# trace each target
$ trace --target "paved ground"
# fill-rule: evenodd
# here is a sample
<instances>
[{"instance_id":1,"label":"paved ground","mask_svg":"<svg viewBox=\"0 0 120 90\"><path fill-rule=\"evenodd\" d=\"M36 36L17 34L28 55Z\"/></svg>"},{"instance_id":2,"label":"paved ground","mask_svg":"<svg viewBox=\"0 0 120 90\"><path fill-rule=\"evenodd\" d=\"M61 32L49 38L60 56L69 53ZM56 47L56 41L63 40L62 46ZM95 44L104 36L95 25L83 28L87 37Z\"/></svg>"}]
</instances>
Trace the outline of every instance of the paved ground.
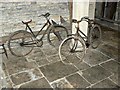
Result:
<instances>
[{"instance_id":1,"label":"paved ground","mask_svg":"<svg viewBox=\"0 0 120 90\"><path fill-rule=\"evenodd\" d=\"M7 84L5 84L5 79L3 83L5 87L10 88L14 87L15 88L118 88L120 85L118 77L119 76L119 72L120 62L118 59L118 55L120 54L118 51L118 43L119 39L117 35L118 35L118 32L114 32L114 30L109 30L103 27L102 32L103 37L101 45L96 49L88 49L84 61L78 64L72 65L66 65L61 62L58 56L58 50L51 46L45 41L43 47L35 48L34 49L28 56L19 58L12 55L8 52L9 54L9 59L7 59L3 54L3 61L4 63L3 68L7 82Z\"/></svg>"}]
</instances>

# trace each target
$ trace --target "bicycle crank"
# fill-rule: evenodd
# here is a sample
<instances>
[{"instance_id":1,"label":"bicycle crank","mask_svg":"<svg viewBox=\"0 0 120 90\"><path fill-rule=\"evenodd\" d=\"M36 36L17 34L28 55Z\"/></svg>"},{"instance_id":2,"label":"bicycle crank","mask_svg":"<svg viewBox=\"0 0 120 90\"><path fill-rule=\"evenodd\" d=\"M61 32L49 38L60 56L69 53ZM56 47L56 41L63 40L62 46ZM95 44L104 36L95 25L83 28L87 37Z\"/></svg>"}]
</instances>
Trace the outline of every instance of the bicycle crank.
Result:
<instances>
[{"instance_id":1,"label":"bicycle crank","mask_svg":"<svg viewBox=\"0 0 120 90\"><path fill-rule=\"evenodd\" d=\"M35 41L37 46L37 47L41 47L43 45L43 41L41 40L37 40Z\"/></svg>"}]
</instances>

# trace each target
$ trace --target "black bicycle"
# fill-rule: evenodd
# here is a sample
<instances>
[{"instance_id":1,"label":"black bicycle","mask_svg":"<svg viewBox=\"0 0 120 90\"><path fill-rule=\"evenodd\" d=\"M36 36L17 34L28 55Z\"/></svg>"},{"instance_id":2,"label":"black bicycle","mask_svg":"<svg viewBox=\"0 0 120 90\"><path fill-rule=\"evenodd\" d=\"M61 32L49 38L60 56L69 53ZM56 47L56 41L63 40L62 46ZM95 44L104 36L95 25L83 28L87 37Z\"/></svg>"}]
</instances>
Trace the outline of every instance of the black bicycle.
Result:
<instances>
[{"instance_id":1,"label":"black bicycle","mask_svg":"<svg viewBox=\"0 0 120 90\"><path fill-rule=\"evenodd\" d=\"M49 19L48 17L50 16L50 13L45 13L47 14L43 14L38 17L43 16L45 19L46 17L46 22L41 29L37 32L33 32L33 30L31 28L28 24L33 21L31 20L27 22L22 21L22 23L26 25L26 26L25 30L20 30L13 33L10 37L8 41L8 47L11 53L16 56L25 56L29 54L33 49L34 46L39 46L39 47L43 45L43 39L46 34L47 34L47 39L50 45L55 46L59 46L59 45L64 38L67 37L68 33L67 29L63 26L58 24L54 21ZM41 35L40 39L38 39L39 35ZM46 27L47 27L46 30L42 30Z\"/></svg>"},{"instance_id":2,"label":"black bicycle","mask_svg":"<svg viewBox=\"0 0 120 90\"><path fill-rule=\"evenodd\" d=\"M101 41L101 29L99 25L93 20L89 19L89 17L82 17L84 18L80 18L82 19L78 21L75 19L71 20L73 21L71 22L76 24L75 29L76 27L76 33L68 36L68 37L63 40L59 47L59 56L62 62L66 64L70 64L77 63L83 60L84 57L86 52L86 48L88 48L90 46L94 49L98 47ZM80 22L84 22L82 21L88 22L88 28L87 35L86 35L81 31L79 26ZM75 59L75 58L79 58L77 59L76 60L80 60L79 61L75 61Z\"/></svg>"}]
</instances>

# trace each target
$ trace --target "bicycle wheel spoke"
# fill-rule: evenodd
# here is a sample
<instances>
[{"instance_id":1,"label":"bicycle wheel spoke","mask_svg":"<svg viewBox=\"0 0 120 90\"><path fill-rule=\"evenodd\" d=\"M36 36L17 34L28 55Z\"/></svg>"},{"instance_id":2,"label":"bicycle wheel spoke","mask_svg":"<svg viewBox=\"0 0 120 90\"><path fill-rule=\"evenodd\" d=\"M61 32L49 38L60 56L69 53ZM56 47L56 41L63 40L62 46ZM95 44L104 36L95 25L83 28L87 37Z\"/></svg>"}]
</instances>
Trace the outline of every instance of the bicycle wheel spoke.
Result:
<instances>
[{"instance_id":1,"label":"bicycle wheel spoke","mask_svg":"<svg viewBox=\"0 0 120 90\"><path fill-rule=\"evenodd\" d=\"M29 43L32 43L33 41L33 39L30 33L29 32L20 30L20 31L15 32L13 35L12 34L8 43L8 46L12 54L16 56L24 56L28 54L32 51L33 47L33 45Z\"/></svg>"},{"instance_id":2,"label":"bicycle wheel spoke","mask_svg":"<svg viewBox=\"0 0 120 90\"><path fill-rule=\"evenodd\" d=\"M99 26L97 25L96 25L91 29L90 34L90 43L93 49L94 47L94 49L97 48L99 46L101 39L101 30Z\"/></svg>"},{"instance_id":3,"label":"bicycle wheel spoke","mask_svg":"<svg viewBox=\"0 0 120 90\"><path fill-rule=\"evenodd\" d=\"M49 31L48 36L48 41L52 46L57 47L59 46L63 39L65 39L67 37L68 33L66 28L59 26L53 28Z\"/></svg>"},{"instance_id":4,"label":"bicycle wheel spoke","mask_svg":"<svg viewBox=\"0 0 120 90\"><path fill-rule=\"evenodd\" d=\"M61 60L66 63L71 64L76 64L80 62L80 60L81 62L85 54L85 45L84 41L80 41L79 39L71 38L70 38L65 41L61 43L59 50L60 53L59 54ZM66 59L63 58L64 56L65 58Z\"/></svg>"}]
</instances>

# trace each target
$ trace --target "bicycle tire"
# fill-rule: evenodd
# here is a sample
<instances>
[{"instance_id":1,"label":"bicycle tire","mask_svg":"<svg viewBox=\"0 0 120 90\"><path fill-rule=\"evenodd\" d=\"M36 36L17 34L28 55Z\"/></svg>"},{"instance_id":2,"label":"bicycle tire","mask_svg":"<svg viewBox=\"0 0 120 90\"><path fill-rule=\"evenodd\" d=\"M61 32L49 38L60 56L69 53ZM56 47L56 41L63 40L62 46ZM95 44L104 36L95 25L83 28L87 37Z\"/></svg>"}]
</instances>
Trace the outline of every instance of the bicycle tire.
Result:
<instances>
[{"instance_id":1,"label":"bicycle tire","mask_svg":"<svg viewBox=\"0 0 120 90\"><path fill-rule=\"evenodd\" d=\"M64 38L65 39L68 35L68 31L65 27L60 25L55 25L57 26L53 26L48 32L47 39L50 45L55 46L53 47L58 47ZM58 34L58 38L57 36ZM56 34L56 35L55 36L55 34Z\"/></svg>"},{"instance_id":2,"label":"bicycle tire","mask_svg":"<svg viewBox=\"0 0 120 90\"><path fill-rule=\"evenodd\" d=\"M19 31L14 32L10 37L8 41L8 47L11 53L12 54L19 57L25 56L29 54L33 49L33 45L26 45L28 46L24 45L22 45L20 44L24 42L25 44L25 40L27 42L31 41L29 42L34 42L33 39L32 35L30 35L32 34L28 32L23 30L19 30ZM31 40L28 40L29 39Z\"/></svg>"},{"instance_id":3,"label":"bicycle tire","mask_svg":"<svg viewBox=\"0 0 120 90\"><path fill-rule=\"evenodd\" d=\"M82 38L75 36L70 36L66 38L62 41L62 42L59 47L59 56L61 61L65 64L69 64L69 65L73 64L77 64L81 61L82 62L86 52L86 47L85 42ZM71 52L71 49L73 49L73 52ZM75 44L74 41L78 42ZM79 61L75 61L77 60L79 60ZM72 59L73 57L73 61ZM76 60L75 59L76 57Z\"/></svg>"},{"instance_id":4,"label":"bicycle tire","mask_svg":"<svg viewBox=\"0 0 120 90\"><path fill-rule=\"evenodd\" d=\"M90 40L90 44L93 49L95 49L100 45L101 41L101 29L99 25L95 24L90 31L89 40Z\"/></svg>"}]
</instances>

